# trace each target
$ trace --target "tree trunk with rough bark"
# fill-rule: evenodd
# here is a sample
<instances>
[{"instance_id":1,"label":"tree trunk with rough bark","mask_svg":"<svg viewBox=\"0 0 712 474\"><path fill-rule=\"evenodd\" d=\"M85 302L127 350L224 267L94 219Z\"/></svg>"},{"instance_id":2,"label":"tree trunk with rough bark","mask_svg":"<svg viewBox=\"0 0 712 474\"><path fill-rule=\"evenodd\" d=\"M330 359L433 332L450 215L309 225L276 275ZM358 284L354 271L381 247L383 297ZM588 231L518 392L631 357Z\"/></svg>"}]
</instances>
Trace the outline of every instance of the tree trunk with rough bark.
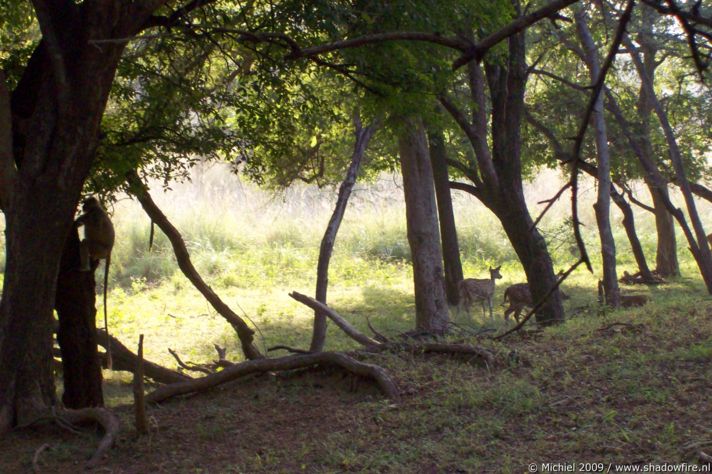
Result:
<instances>
[{"instance_id":1,"label":"tree trunk with rough bark","mask_svg":"<svg viewBox=\"0 0 712 474\"><path fill-rule=\"evenodd\" d=\"M413 264L416 313L416 329L436 334L447 332L449 320L444 284L443 270L434 191L433 178L425 130L421 119L417 118L403 119L399 142L399 151L405 197L408 239L411 251Z\"/></svg>"},{"instance_id":2,"label":"tree trunk with rough bark","mask_svg":"<svg viewBox=\"0 0 712 474\"><path fill-rule=\"evenodd\" d=\"M0 173L3 186L0 200L6 220L6 265L0 315L0 434L56 402L51 370L52 318L58 272L63 248L72 225L81 190L93 163L101 119L125 42L107 43L99 47L89 41L98 38L119 38L135 36L157 5L132 2L50 2L35 0L34 4L43 38L33 53L18 84L11 94L12 156L8 156L4 145L8 122L0 126ZM0 110L0 117L8 111ZM1 99L0 108L6 108Z\"/></svg>"},{"instance_id":3,"label":"tree trunk with rough bark","mask_svg":"<svg viewBox=\"0 0 712 474\"><path fill-rule=\"evenodd\" d=\"M536 321L542 324L552 324L564 321L564 311L559 290L555 287L557 281L545 240L534 226L523 194L521 162L521 122L524 111L524 91L527 78L527 66L525 60L525 35L521 33L508 38L509 56L506 62L485 63L485 72L480 64L472 62L469 66L469 87L475 110L472 121L449 100L441 96L440 102L453 117L465 133L472 145L477 163L477 170L469 170L462 166L473 186L461 186L462 183L451 183L451 187L467 190L489 208L499 219L525 271L534 303L543 302L536 314ZM488 85L491 108L488 104L484 83ZM487 132L491 127L491 141ZM489 118L486 112L491 110Z\"/></svg>"},{"instance_id":4,"label":"tree trunk with rough bark","mask_svg":"<svg viewBox=\"0 0 712 474\"><path fill-rule=\"evenodd\" d=\"M377 127L374 123L363 130L360 120L356 119L356 139L350 165L348 169L344 180L341 184L338 194L337 202L321 242L317 268L316 300L326 304L328 284L328 272L330 260L338 231L344 215L348 201L356 181L362 160L369 142ZM327 318L323 313L316 310L310 352L318 352L323 350L326 338Z\"/></svg>"},{"instance_id":5,"label":"tree trunk with rough bark","mask_svg":"<svg viewBox=\"0 0 712 474\"><path fill-rule=\"evenodd\" d=\"M460 252L449 183L449 177L444 137L441 130L428 129L428 138L431 164L433 171L435 190L437 202L444 267L446 293L449 303L454 306L459 303L458 283L464 279L460 257Z\"/></svg>"},{"instance_id":6,"label":"tree trunk with rough bark","mask_svg":"<svg viewBox=\"0 0 712 474\"><path fill-rule=\"evenodd\" d=\"M62 401L66 408L82 408L96 406L103 406L102 377L100 361L97 348L96 315L95 303L96 299L94 273L95 265L91 272L80 272L79 238L77 230L73 229L70 233L63 253L58 277L55 306L59 321L57 333L57 340L61 350L64 387Z\"/></svg>"}]
</instances>

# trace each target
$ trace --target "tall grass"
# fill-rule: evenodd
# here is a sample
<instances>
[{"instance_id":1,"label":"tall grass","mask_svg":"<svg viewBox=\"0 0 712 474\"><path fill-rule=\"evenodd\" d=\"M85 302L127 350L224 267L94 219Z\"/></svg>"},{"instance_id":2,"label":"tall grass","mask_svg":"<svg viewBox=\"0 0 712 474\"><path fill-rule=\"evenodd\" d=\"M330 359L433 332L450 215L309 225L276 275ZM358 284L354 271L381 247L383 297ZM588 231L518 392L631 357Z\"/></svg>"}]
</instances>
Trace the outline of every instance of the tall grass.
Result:
<instances>
[{"instance_id":1,"label":"tall grass","mask_svg":"<svg viewBox=\"0 0 712 474\"><path fill-rule=\"evenodd\" d=\"M287 297L289 290L313 293L320 240L334 205L337 190L298 185L280 193L269 193L244 183L221 166L197 168L191 182L176 185L165 194L156 183L150 191L159 206L182 234L198 271L229 305L259 328L258 341L263 348L276 343L303 346L311 331L312 312ZM227 346L233 358L239 353L234 332L191 286L177 267L170 243L157 228L153 250L148 249L150 221L137 203L125 197L112 208L117 237L110 275L109 315L114 332L126 342L136 340L139 333L147 334L146 355L150 359L169 364L173 362L164 349L171 347L189 359L212 358L212 343ZM407 240L402 188L398 179L386 174L373 183L357 184L336 242L329 275L329 303L365 331L367 315L385 333L396 333L412 327L414 316L411 259ZM467 193L453 192L464 273L468 277L486 277L488 266L503 265L503 280L498 282L498 303L504 286L525 279L515 254L495 216ZM565 268L578 258L571 232L569 201L567 196L553 206L540 225L557 268ZM592 180L582 179L580 208L584 235L597 274L601 274L599 245L592 205L596 190ZM525 190L532 215L537 215L544 206L536 203L553 196L563 182L555 171L543 171ZM565 283L573 299L567 304L572 313L595 302L595 276L581 270ZM656 235L653 215L640 210L636 213L639 236L652 267L654 263ZM697 291L701 289L700 279L681 235L678 240L685 278L674 284ZM636 269L622 225L614 224L620 271ZM327 342L330 349L349 347L350 342L331 328ZM701 212L708 225L712 224L711 207L701 202ZM473 323L472 317L454 312L453 319L460 324ZM488 324L475 309L473 320ZM613 222L618 223L622 218L614 207ZM639 189L638 197L644 201L647 194Z\"/></svg>"},{"instance_id":2,"label":"tall grass","mask_svg":"<svg viewBox=\"0 0 712 474\"><path fill-rule=\"evenodd\" d=\"M243 182L220 167L215 166L197 171L192 182L178 185L168 194L154 189L153 194L159 205L181 232L197 267L208 278L215 278L219 283L247 287L266 287L292 284L313 285L320 240L333 206L336 193L333 188L319 189L302 185L293 187L279 194L269 194ZM383 176L376 183L357 185L337 239L331 271L332 279L356 284L374 271L403 272L411 258L407 240L402 190L399 182L394 176ZM169 242L158 230L153 252L148 250L149 221L135 202L124 200L117 205L114 216L117 229L118 241L112 261L114 284L129 288L133 279L142 278L152 284L171 278L177 272ZM495 216L471 196L454 191L454 201L463 265L468 276L485 275L488 265L504 264L508 268L519 269L516 256ZM540 226L556 264L562 266L576 259L577 251L571 232L569 200L565 197L550 210ZM585 241L594 263L598 261L600 253L592 204L595 194L594 182L583 179L580 206ZM536 203L552 196L563 183L555 171L545 171L525 190L532 215L536 215L543 206ZM654 263L656 236L652 213L637 212L638 233L649 260ZM613 209L614 232L620 265L629 266L634 262L617 207ZM679 235L678 244L682 256L686 255L687 242ZM710 217L710 206L702 204L702 216Z\"/></svg>"}]
</instances>

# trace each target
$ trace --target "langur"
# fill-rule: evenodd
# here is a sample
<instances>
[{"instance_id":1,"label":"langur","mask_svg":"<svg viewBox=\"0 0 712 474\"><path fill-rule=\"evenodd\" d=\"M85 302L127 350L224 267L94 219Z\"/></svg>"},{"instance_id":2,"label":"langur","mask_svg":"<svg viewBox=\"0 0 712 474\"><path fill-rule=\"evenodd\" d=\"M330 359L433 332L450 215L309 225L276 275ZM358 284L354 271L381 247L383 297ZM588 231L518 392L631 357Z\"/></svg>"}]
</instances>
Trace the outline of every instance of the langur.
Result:
<instances>
[{"instance_id":1,"label":"langur","mask_svg":"<svg viewBox=\"0 0 712 474\"><path fill-rule=\"evenodd\" d=\"M84 238L80 243L80 272L91 271L92 263L97 262L101 259L105 259L104 286L103 294L104 308L104 319L106 335L107 368L112 369L112 364L107 309L107 298L108 276L112 249L114 244L115 234L113 225L108 215L95 197L89 197L82 202L82 214L74 221L77 227L84 226Z\"/></svg>"}]
</instances>

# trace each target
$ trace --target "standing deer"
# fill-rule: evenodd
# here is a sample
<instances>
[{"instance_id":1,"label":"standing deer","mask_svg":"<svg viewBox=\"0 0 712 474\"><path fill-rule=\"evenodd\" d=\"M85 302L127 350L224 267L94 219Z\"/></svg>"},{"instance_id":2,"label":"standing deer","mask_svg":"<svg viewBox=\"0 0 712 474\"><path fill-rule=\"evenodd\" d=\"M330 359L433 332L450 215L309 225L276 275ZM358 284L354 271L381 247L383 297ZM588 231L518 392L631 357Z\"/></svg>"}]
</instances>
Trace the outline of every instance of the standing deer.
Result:
<instances>
[{"instance_id":1,"label":"standing deer","mask_svg":"<svg viewBox=\"0 0 712 474\"><path fill-rule=\"evenodd\" d=\"M501 266L494 268L489 267L490 279L464 279L458 283L458 290L462 307L469 312L470 308L475 301L482 301L483 317L485 314L485 302L489 305L490 318L493 318L493 299L495 288L495 280L503 278L499 271Z\"/></svg>"},{"instance_id":2,"label":"standing deer","mask_svg":"<svg viewBox=\"0 0 712 474\"><path fill-rule=\"evenodd\" d=\"M514 313L515 320L519 323L519 316L524 309L533 305L532 297L527 283L518 283L508 287L505 291L502 305L506 304L509 300L509 307L505 310L504 315L505 321L508 321L510 314Z\"/></svg>"},{"instance_id":3,"label":"standing deer","mask_svg":"<svg viewBox=\"0 0 712 474\"><path fill-rule=\"evenodd\" d=\"M509 315L513 313L515 319L519 324L519 317L522 311L528 307L533 307L534 304L529 287L527 283L518 283L510 286L504 291L503 306L509 301L509 307L505 310L504 315L505 321L508 321ZM569 296L560 289L561 298L564 300L568 300ZM561 277L562 272L559 272L556 276Z\"/></svg>"}]
</instances>

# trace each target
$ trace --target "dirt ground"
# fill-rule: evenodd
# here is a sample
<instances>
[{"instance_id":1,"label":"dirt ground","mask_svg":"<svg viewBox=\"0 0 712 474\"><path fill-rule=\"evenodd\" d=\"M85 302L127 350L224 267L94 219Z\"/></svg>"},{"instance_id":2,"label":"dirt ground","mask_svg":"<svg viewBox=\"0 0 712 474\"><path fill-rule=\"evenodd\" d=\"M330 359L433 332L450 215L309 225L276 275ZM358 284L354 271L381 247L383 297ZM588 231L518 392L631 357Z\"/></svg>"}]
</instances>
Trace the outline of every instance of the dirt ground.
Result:
<instances>
[{"instance_id":1,"label":"dirt ground","mask_svg":"<svg viewBox=\"0 0 712 474\"><path fill-rule=\"evenodd\" d=\"M149 408L151 434L138 438L133 431L131 406L117 407L123 425L120 438L96 472L121 473L380 472L526 472L528 463L593 461L607 463L696 462L700 451L712 452L712 365L712 300L695 305L670 306L573 320L561 327L517 334L500 344L480 339L467 341L486 345L498 354L499 366L486 369L458 358L399 353L370 356L365 360L385 366L393 375L404 396L398 404L384 399L372 383L335 371L310 371L287 377L264 375L228 384L214 390ZM37 465L43 473L77 473L94 450L98 439L92 431L79 435L47 425L19 430L2 440L0 451L0 474L32 472L32 458L44 443L50 446L38 456Z\"/></svg>"}]
</instances>

